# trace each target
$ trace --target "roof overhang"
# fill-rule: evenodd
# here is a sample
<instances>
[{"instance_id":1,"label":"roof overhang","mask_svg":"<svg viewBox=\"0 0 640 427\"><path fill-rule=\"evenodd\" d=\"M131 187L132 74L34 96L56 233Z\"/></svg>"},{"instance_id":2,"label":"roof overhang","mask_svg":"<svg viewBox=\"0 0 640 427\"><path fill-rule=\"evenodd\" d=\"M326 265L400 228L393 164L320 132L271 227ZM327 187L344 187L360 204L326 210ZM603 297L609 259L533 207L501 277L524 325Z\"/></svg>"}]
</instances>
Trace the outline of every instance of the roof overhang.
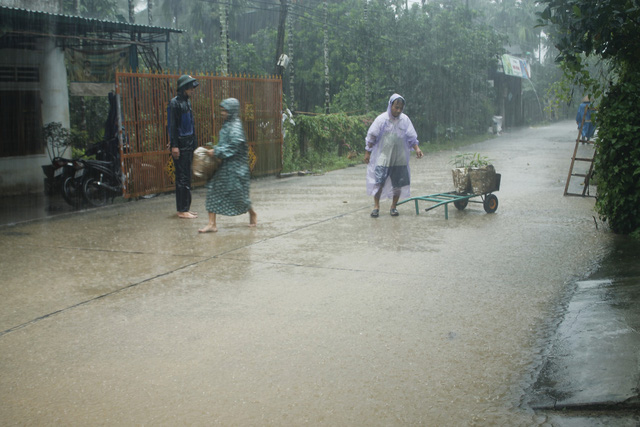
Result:
<instances>
[{"instance_id":1,"label":"roof overhang","mask_svg":"<svg viewBox=\"0 0 640 427\"><path fill-rule=\"evenodd\" d=\"M170 33L183 33L184 30L103 20L17 8L0 6L0 36L4 38L8 34L28 36L44 36L71 39L81 39L117 43L131 42L146 43L159 43L168 42Z\"/></svg>"}]
</instances>

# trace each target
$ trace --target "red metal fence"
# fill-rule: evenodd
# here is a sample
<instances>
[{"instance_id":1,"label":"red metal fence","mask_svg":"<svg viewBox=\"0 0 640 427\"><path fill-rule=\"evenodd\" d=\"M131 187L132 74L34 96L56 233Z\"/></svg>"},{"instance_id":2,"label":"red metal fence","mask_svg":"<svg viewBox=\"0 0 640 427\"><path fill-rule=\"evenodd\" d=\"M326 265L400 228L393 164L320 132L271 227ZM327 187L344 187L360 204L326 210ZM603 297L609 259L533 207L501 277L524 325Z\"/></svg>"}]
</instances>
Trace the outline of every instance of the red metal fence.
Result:
<instances>
[{"instance_id":1,"label":"red metal fence","mask_svg":"<svg viewBox=\"0 0 640 427\"><path fill-rule=\"evenodd\" d=\"M176 94L176 85L179 75L118 72L116 76L116 88L121 114L120 133L122 168L125 178L124 198L128 198L168 191L175 189L173 164L168 146L167 109L169 102ZM240 101L242 119L249 146L249 161L253 177L272 175L280 172L282 163L282 82L280 78L268 78L204 76L192 75L200 82L191 101L195 119L198 145L203 146L208 142L216 142L218 132L222 124L219 103L226 98L233 97ZM194 182L195 186L204 184L203 180Z\"/></svg>"}]
</instances>

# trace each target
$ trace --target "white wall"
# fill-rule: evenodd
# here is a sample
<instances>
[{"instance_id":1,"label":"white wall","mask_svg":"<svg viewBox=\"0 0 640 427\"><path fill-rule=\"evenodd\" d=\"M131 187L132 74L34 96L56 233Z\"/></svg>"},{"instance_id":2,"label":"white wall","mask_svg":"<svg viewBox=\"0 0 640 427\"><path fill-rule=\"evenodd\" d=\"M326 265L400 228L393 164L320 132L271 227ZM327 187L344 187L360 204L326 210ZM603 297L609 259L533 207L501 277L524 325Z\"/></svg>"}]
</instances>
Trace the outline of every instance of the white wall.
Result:
<instances>
[{"instance_id":1,"label":"white wall","mask_svg":"<svg viewBox=\"0 0 640 427\"><path fill-rule=\"evenodd\" d=\"M27 51L3 50L0 56L0 63L7 65L24 65L39 66L40 82L39 87L42 103L41 108L43 125L52 122L60 122L66 128L70 128L70 123L66 69L64 61L64 53L61 48L57 48L53 39L42 38L40 42L41 52ZM0 158L0 194L9 195L43 191L43 182L44 176L41 165L49 164L50 160L45 150L42 154L16 157L6 157ZM62 0L0 0L0 5L10 7L53 13L63 13ZM37 83L20 83L12 86L11 90L38 90ZM4 85L0 85L0 94Z\"/></svg>"},{"instance_id":2,"label":"white wall","mask_svg":"<svg viewBox=\"0 0 640 427\"><path fill-rule=\"evenodd\" d=\"M44 154L39 155L16 157L6 157L0 158L0 195L16 195L30 193L40 192L44 191L44 174L40 165L50 163L48 156Z\"/></svg>"},{"instance_id":3,"label":"white wall","mask_svg":"<svg viewBox=\"0 0 640 427\"><path fill-rule=\"evenodd\" d=\"M69 103L66 70L64 60L64 53L61 48L56 47L54 39L41 39L42 57L34 56L34 52L24 52L24 57L20 58L19 63L40 61L39 65L40 73L40 89L42 122L44 126L50 122L60 122L64 128L70 128ZM43 182L44 176L41 165L49 164L50 160L45 150L44 154L15 157L8 157L0 158L0 194L9 195L39 192L43 191ZM69 158L69 153L65 154Z\"/></svg>"}]
</instances>

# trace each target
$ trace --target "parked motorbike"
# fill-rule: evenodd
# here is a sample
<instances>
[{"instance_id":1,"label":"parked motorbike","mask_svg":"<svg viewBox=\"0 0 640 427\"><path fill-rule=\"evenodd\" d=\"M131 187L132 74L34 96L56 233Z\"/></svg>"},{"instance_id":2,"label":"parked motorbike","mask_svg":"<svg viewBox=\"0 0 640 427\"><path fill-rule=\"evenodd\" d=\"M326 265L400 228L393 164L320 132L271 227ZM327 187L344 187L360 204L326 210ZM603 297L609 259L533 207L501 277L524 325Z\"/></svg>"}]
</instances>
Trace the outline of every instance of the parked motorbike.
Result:
<instances>
[{"instance_id":1,"label":"parked motorbike","mask_svg":"<svg viewBox=\"0 0 640 427\"><path fill-rule=\"evenodd\" d=\"M55 157L51 159L51 164L42 165L43 173L45 174L44 185L45 194L51 196L61 191L64 180L69 176L73 174L72 161L73 160L61 157Z\"/></svg>"},{"instance_id":2,"label":"parked motorbike","mask_svg":"<svg viewBox=\"0 0 640 427\"><path fill-rule=\"evenodd\" d=\"M82 186L84 165L82 160L77 160L60 157L54 157L52 161L51 165L43 165L42 168L45 175L44 183L45 193L48 195L61 194L66 202L74 208L79 208L82 204L83 200L82 193Z\"/></svg>"},{"instance_id":3,"label":"parked motorbike","mask_svg":"<svg viewBox=\"0 0 640 427\"><path fill-rule=\"evenodd\" d=\"M78 159L70 161L70 167L72 171L65 179L62 185L62 194L65 201L75 208L78 208L82 206L84 200L82 192L83 186L85 167L85 160L81 159Z\"/></svg>"},{"instance_id":4,"label":"parked motorbike","mask_svg":"<svg viewBox=\"0 0 640 427\"><path fill-rule=\"evenodd\" d=\"M98 160L84 160L84 169L82 183L82 194L86 202L93 207L99 207L105 205L109 197L112 201L117 196L122 195L123 183L123 178L119 158L117 146L118 142L116 137L110 140L106 140L96 144L86 153L89 155L95 155Z\"/></svg>"},{"instance_id":5,"label":"parked motorbike","mask_svg":"<svg viewBox=\"0 0 640 427\"><path fill-rule=\"evenodd\" d=\"M65 179L74 174L73 164L73 160L63 157L68 151L70 134L68 129L62 127L62 124L58 122L50 122L43 127L43 136L47 153L51 162L50 164L42 165L42 169L45 176L44 181L44 190L45 194L50 196L61 192Z\"/></svg>"},{"instance_id":6,"label":"parked motorbike","mask_svg":"<svg viewBox=\"0 0 640 427\"><path fill-rule=\"evenodd\" d=\"M97 207L105 205L108 199L112 201L117 196L122 196L125 182L130 189L135 180L134 166L130 162L124 171L120 157L121 150L118 135L118 123L117 104L115 94L109 93L110 110L105 125L104 139L91 147L86 152L87 156L95 156L96 160L85 160L82 182L82 194L85 201L91 206ZM156 172L156 166L143 162L136 166L142 176L154 176ZM130 147L126 137L123 142L122 152L129 153Z\"/></svg>"}]
</instances>

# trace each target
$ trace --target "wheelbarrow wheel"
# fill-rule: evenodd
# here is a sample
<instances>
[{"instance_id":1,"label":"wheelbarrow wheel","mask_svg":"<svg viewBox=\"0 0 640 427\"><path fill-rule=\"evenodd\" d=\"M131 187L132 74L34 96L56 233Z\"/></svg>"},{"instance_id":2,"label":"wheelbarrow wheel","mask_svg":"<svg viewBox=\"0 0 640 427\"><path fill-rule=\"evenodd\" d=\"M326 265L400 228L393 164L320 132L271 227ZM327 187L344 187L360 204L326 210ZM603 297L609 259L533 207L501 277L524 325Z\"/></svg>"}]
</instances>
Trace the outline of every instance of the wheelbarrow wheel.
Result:
<instances>
[{"instance_id":1,"label":"wheelbarrow wheel","mask_svg":"<svg viewBox=\"0 0 640 427\"><path fill-rule=\"evenodd\" d=\"M463 199L461 200L455 200L453 203L455 207L459 210L463 210L467 207L468 203L468 199Z\"/></svg>"},{"instance_id":2,"label":"wheelbarrow wheel","mask_svg":"<svg viewBox=\"0 0 640 427\"><path fill-rule=\"evenodd\" d=\"M483 204L483 205L485 212L489 213L493 213L497 210L498 206L498 197L492 194L488 194L485 198Z\"/></svg>"}]
</instances>

